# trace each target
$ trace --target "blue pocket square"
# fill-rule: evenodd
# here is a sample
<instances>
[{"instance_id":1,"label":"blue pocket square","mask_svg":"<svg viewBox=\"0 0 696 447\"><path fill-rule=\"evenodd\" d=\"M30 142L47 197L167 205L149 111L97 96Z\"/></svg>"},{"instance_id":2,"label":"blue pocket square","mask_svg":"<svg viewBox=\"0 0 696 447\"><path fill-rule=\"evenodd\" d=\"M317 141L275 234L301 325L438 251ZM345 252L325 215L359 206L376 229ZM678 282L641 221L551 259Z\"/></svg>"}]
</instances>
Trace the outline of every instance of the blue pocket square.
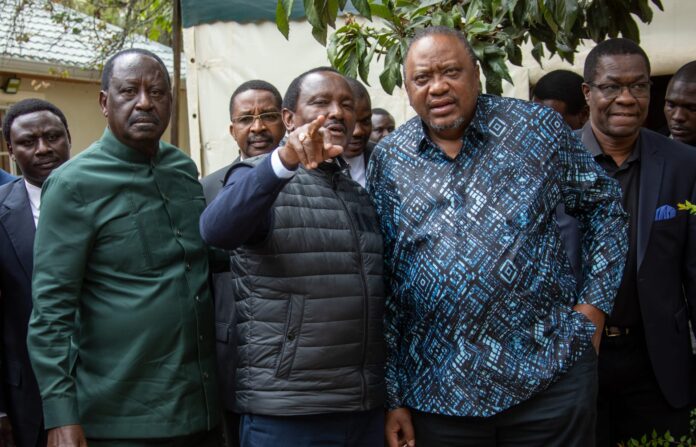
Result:
<instances>
[{"instance_id":1,"label":"blue pocket square","mask_svg":"<svg viewBox=\"0 0 696 447\"><path fill-rule=\"evenodd\" d=\"M668 220L676 217L676 209L669 205L664 205L656 209L655 217L654 221L659 221Z\"/></svg>"}]
</instances>

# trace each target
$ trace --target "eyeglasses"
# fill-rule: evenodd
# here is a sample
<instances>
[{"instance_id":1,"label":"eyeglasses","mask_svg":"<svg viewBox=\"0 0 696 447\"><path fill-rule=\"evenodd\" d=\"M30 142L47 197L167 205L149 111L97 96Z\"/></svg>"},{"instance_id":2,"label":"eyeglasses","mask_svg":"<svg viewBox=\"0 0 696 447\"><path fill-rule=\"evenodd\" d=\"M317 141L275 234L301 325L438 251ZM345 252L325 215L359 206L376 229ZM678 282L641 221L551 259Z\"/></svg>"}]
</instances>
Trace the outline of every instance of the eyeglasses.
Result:
<instances>
[{"instance_id":1,"label":"eyeglasses","mask_svg":"<svg viewBox=\"0 0 696 447\"><path fill-rule=\"evenodd\" d=\"M597 88L605 99L613 99L619 96L625 87L634 98L645 98L649 96L651 86L653 82L649 81L647 82L638 82L630 84L619 84L611 83L601 84L587 83L592 87Z\"/></svg>"},{"instance_id":2,"label":"eyeglasses","mask_svg":"<svg viewBox=\"0 0 696 447\"><path fill-rule=\"evenodd\" d=\"M265 124L275 124L279 122L281 118L281 112L267 112L256 115L243 115L233 118L232 122L242 127L248 127L252 125L258 118Z\"/></svg>"}]
</instances>

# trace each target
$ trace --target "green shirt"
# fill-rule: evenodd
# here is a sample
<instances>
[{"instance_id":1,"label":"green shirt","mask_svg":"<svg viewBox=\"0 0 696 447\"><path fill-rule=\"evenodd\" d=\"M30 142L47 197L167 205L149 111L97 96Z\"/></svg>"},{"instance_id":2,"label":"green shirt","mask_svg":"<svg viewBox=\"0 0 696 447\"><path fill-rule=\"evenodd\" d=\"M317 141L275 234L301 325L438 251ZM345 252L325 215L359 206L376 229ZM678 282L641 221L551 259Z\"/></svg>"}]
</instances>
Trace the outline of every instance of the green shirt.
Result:
<instances>
[{"instance_id":1,"label":"green shirt","mask_svg":"<svg viewBox=\"0 0 696 447\"><path fill-rule=\"evenodd\" d=\"M32 363L41 390L46 428L81 423L88 438L148 438L181 436L217 426L219 415L214 359L213 305L208 286L207 251L199 235L198 221L205 204L195 165L176 147L163 143L153 159L119 142L107 128L100 140L52 173L43 186L40 219L35 239L33 289L33 311L29 326L28 344Z\"/></svg>"}]
</instances>

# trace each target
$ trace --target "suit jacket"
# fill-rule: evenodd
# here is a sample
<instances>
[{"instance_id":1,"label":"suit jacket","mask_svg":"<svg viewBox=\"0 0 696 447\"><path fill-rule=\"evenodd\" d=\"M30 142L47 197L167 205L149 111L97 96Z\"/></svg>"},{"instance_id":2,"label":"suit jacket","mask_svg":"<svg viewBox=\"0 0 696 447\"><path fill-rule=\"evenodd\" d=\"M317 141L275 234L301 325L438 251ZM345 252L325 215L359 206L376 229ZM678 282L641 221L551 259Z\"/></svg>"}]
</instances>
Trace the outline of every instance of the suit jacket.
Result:
<instances>
[{"instance_id":1,"label":"suit jacket","mask_svg":"<svg viewBox=\"0 0 696 447\"><path fill-rule=\"evenodd\" d=\"M367 171L368 167L371 156L376 144L372 142L368 142L365 149L363 153L364 157L365 169L367 173Z\"/></svg>"},{"instance_id":2,"label":"suit jacket","mask_svg":"<svg viewBox=\"0 0 696 447\"><path fill-rule=\"evenodd\" d=\"M688 323L696 330L696 207L685 210L686 200L696 205L696 150L647 129L641 129L638 143L641 147L639 201L637 221L637 279L638 299L642 316L646 342L654 373L666 399L674 408L685 407L694 391L696 373L692 352ZM577 223L576 227L566 226L564 239L575 238L576 242L566 245L571 260L580 259ZM580 132L583 143L594 154L601 150L588 122Z\"/></svg>"},{"instance_id":3,"label":"suit jacket","mask_svg":"<svg viewBox=\"0 0 696 447\"><path fill-rule=\"evenodd\" d=\"M235 302L232 292L232 277L229 271L229 254L221 250L214 250L211 261L212 285L215 308L216 346L218 369L218 375L222 393L222 400L226 410L232 411L235 398L234 387L236 364L236 339L234 335L236 326L235 309ZM201 179L202 186L207 204L210 204L224 186L225 177L231 166L240 159L236 158L231 164L216 171Z\"/></svg>"},{"instance_id":4,"label":"suit jacket","mask_svg":"<svg viewBox=\"0 0 696 447\"><path fill-rule=\"evenodd\" d=\"M41 400L37 383L29 360L26 343L28 322L32 308L31 282L33 263L33 248L35 229L31 208L25 185L21 178L0 187L0 288L2 312L0 323L2 327L2 385L0 393L0 405L10 418L17 446L28 446L45 445Z\"/></svg>"},{"instance_id":5,"label":"suit jacket","mask_svg":"<svg viewBox=\"0 0 696 447\"><path fill-rule=\"evenodd\" d=\"M17 179L18 178L14 176L1 169L0 170L0 185L3 185L13 181Z\"/></svg>"}]
</instances>

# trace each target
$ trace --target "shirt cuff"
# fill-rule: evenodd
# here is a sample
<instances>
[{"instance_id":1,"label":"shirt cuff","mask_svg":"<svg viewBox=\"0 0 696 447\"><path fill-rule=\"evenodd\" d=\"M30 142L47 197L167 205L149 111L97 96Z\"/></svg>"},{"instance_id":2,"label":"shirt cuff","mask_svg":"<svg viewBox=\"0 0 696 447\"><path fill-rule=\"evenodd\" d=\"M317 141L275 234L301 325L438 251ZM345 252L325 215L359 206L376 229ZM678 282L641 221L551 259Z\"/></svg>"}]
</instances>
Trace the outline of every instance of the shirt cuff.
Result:
<instances>
[{"instance_id":1,"label":"shirt cuff","mask_svg":"<svg viewBox=\"0 0 696 447\"><path fill-rule=\"evenodd\" d=\"M45 429L50 429L70 425L80 424L79 414L76 399L69 397L61 398L49 399L43 400L44 422Z\"/></svg>"},{"instance_id":2,"label":"shirt cuff","mask_svg":"<svg viewBox=\"0 0 696 447\"><path fill-rule=\"evenodd\" d=\"M279 147L272 152L271 157L271 162L272 168L276 176L281 179L287 179L292 178L295 174L297 170L290 170L285 167L280 159L279 152Z\"/></svg>"}]
</instances>

